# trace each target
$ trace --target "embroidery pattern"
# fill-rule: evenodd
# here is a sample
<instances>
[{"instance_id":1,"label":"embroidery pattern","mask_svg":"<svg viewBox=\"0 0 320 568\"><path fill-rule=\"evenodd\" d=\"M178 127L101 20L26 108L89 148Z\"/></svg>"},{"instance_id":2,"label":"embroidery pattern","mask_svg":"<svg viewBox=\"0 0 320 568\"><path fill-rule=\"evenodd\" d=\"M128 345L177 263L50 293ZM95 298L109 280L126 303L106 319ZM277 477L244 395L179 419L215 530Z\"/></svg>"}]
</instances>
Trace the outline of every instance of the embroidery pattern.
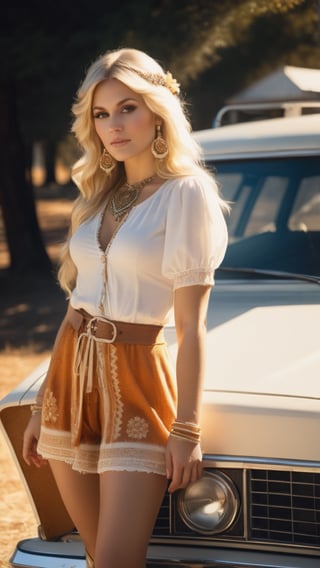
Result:
<instances>
[{"instance_id":1,"label":"embroidery pattern","mask_svg":"<svg viewBox=\"0 0 320 568\"><path fill-rule=\"evenodd\" d=\"M129 438L137 439L141 439L146 438L149 428L147 421L143 418L137 416L130 419L127 424L127 434Z\"/></svg>"},{"instance_id":2,"label":"embroidery pattern","mask_svg":"<svg viewBox=\"0 0 320 568\"><path fill-rule=\"evenodd\" d=\"M48 392L49 391L46 391L43 404L42 413L43 418L44 422L55 423L56 423L59 415L58 411L57 402L57 401L52 391Z\"/></svg>"},{"instance_id":3,"label":"embroidery pattern","mask_svg":"<svg viewBox=\"0 0 320 568\"><path fill-rule=\"evenodd\" d=\"M115 400L115 410L114 417L113 432L112 439L115 440L120 437L122 421L123 417L124 405L122 401L121 393L118 374L118 359L117 348L111 344L110 347L110 369L113 388Z\"/></svg>"},{"instance_id":4,"label":"embroidery pattern","mask_svg":"<svg viewBox=\"0 0 320 568\"><path fill-rule=\"evenodd\" d=\"M47 427L43 426L38 448L40 453L48 459L59 459L71 464L73 468L77 471L88 473L98 473L106 471L139 471L150 472L165 475L165 447L136 441L133 448L133 442L108 444L103 443L99 446L86 444L81 444L76 448L72 446L70 433L61 431L58 432Z\"/></svg>"}]
</instances>

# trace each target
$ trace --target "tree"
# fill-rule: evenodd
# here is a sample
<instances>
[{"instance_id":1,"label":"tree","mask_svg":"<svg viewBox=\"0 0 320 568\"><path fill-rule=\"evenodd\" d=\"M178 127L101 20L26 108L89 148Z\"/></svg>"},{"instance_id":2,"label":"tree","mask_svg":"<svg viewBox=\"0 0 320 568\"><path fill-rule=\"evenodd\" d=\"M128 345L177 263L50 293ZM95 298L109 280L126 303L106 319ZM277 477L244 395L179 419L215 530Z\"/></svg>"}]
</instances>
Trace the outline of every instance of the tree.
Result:
<instances>
[{"instance_id":1,"label":"tree","mask_svg":"<svg viewBox=\"0 0 320 568\"><path fill-rule=\"evenodd\" d=\"M14 86L7 80L0 83L0 140L6 140L6 152L0 152L0 199L11 259L11 265L13 270L20 273L33 270L43 270L47 271L50 267L50 262L43 245L37 221L31 185L27 180L25 173L24 149L18 127L15 101Z\"/></svg>"},{"instance_id":2,"label":"tree","mask_svg":"<svg viewBox=\"0 0 320 568\"><path fill-rule=\"evenodd\" d=\"M148 50L167 63L185 85L196 79L199 74L212 67L222 58L223 50L239 44L257 19L274 15L295 13L301 6L309 6L313 11L317 4L315 0L223 0L174 0L159 0L151 4L146 0L139 1L138 6L143 6L143 10L135 10L130 28L124 36L127 43ZM148 13L148 35L145 34L145 21ZM145 17L140 17L144 11Z\"/></svg>"},{"instance_id":3,"label":"tree","mask_svg":"<svg viewBox=\"0 0 320 568\"><path fill-rule=\"evenodd\" d=\"M2 68L0 90L0 145L1 151L0 196L11 258L11 270L31 271L36 263L46 271L45 253L35 215L32 192L22 174L28 162L26 158L34 141L44 140L48 147L54 147L68 133L71 120L70 109L75 92L89 63L105 50L128 45L146 50L174 73L191 96L193 125L197 128L210 125L212 116L208 117L207 110L211 104L212 111L229 92L234 92L268 67L288 58L292 61L297 54L312 63L319 39L317 4L314 0L204 0L139 0L134 3L130 0L97 0L93 3L83 0L77 0L77 10L72 2L56 0L53 11L44 12L42 0L29 0L18 7L13 3L6 6L7 20L0 19L0 49ZM12 106L8 124L5 121L10 92ZM23 226L23 242L17 247L19 232ZM284 46L281 37L285 39L289 47ZM11 151L7 146L9 138ZM23 202L22 212L18 210ZM206 117L202 112L206 108Z\"/></svg>"},{"instance_id":4,"label":"tree","mask_svg":"<svg viewBox=\"0 0 320 568\"><path fill-rule=\"evenodd\" d=\"M45 140L47 146L54 146L65 135L70 119L70 108L73 96L83 72L83 68L91 56L95 56L102 29L97 25L94 29L97 5L78 0L76 12L72 3L55 2L55 11L43 12L43 3L38 0L30 0L17 8L15 4L8 4L6 12L7 20L0 20L0 44L2 75L0 86L0 201L10 257L10 271L31 275L35 270L47 273L51 266L41 236L36 214L32 188L25 174L31 161L26 159L35 140ZM87 15L93 22L89 34L86 29L88 20ZM77 23L78 27L75 33L70 32Z\"/></svg>"},{"instance_id":5,"label":"tree","mask_svg":"<svg viewBox=\"0 0 320 568\"><path fill-rule=\"evenodd\" d=\"M320 67L320 50L319 29L320 3L316 0L219 0L200 0L194 2L159 0L148 21L148 36L143 35L142 29L143 23L136 20L127 35L130 43L153 52L155 56L166 62L170 69L188 92L188 99L192 112L192 122L195 129L210 127L215 113L224 103L227 98L278 66L288 64L315 67ZM170 14L170 31L168 31L168 20L163 17L164 13ZM209 115L207 109L212 109Z\"/></svg>"},{"instance_id":6,"label":"tree","mask_svg":"<svg viewBox=\"0 0 320 568\"><path fill-rule=\"evenodd\" d=\"M214 115L225 103L227 99L277 68L287 65L316 68L320 67L319 17L316 1L308 1L301 3L293 11L276 13L272 12L258 16L234 46L233 44L218 51L216 63L199 74L196 82L190 83L189 93L190 99L193 103L193 120L198 128L207 128L211 126Z\"/></svg>"}]
</instances>

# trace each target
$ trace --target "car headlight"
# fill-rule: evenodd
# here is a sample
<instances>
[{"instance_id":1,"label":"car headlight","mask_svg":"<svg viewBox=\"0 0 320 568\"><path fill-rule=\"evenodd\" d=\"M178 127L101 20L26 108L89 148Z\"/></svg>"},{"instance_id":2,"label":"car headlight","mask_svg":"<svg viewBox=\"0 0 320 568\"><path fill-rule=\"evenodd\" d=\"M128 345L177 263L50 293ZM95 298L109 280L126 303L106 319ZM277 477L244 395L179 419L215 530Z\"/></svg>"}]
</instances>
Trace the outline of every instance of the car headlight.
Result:
<instances>
[{"instance_id":1,"label":"car headlight","mask_svg":"<svg viewBox=\"0 0 320 568\"><path fill-rule=\"evenodd\" d=\"M219 533L228 529L232 524L236 517L239 510L240 504L239 496L236 487L230 478L222 472L205 472L201 479L189 485L184 491L180 493L178 501L179 512L183 520L188 527L197 532L205 534L212 534Z\"/></svg>"}]
</instances>

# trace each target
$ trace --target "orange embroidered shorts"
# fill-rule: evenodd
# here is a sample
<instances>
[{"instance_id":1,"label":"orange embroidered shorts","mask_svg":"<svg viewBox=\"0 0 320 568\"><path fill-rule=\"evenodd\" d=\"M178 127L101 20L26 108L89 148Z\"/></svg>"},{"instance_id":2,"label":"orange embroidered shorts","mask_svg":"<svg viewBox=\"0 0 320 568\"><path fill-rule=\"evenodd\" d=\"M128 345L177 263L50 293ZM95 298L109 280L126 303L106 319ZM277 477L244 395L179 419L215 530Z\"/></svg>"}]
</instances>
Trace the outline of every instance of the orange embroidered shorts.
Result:
<instances>
[{"instance_id":1,"label":"orange embroidered shorts","mask_svg":"<svg viewBox=\"0 0 320 568\"><path fill-rule=\"evenodd\" d=\"M123 470L149 472L165 475L165 449L171 425L175 418L176 406L176 387L172 363L164 339L151 345L93 342L89 353L90 377L88 371L88 365L79 373L75 364L79 334L68 322L64 322L58 337L47 374L43 403L41 432L37 450L44 458L61 460L72 465L73 469L85 473L99 473L110 470L117 471Z\"/></svg>"}]
</instances>

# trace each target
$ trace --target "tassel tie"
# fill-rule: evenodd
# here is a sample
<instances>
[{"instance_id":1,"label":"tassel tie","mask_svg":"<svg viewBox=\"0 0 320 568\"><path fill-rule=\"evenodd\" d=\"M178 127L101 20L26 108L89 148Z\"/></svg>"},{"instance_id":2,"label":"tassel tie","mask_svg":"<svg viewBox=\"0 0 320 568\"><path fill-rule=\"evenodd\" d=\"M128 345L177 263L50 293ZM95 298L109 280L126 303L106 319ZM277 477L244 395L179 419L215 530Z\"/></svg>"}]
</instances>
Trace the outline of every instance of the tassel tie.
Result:
<instances>
[{"instance_id":1,"label":"tassel tie","mask_svg":"<svg viewBox=\"0 0 320 568\"><path fill-rule=\"evenodd\" d=\"M93 380L94 366L97 359L97 345L100 343L113 343L117 334L117 329L114 323L102 317L93 317L87 324L85 330L79 335L76 346L74 359L73 374L74 380L77 381L72 390L74 394L79 393L72 405L75 414L73 422L74 426L72 433L72 444L75 446L79 445L81 438L81 430L84 394L92 393L93 387ZM110 339L96 336L97 329L97 325L99 321L110 324L113 329L113 337Z\"/></svg>"}]
</instances>

